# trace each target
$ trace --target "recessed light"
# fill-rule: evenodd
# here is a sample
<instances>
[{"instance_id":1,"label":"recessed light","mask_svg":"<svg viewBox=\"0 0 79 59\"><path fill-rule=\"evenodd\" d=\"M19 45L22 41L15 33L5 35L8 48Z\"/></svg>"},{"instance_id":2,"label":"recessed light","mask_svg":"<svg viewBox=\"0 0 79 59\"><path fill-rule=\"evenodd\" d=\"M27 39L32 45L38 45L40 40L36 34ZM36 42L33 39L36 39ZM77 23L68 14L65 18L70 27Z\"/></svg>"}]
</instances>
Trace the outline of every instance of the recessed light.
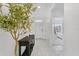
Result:
<instances>
[{"instance_id":1,"label":"recessed light","mask_svg":"<svg viewBox=\"0 0 79 59\"><path fill-rule=\"evenodd\" d=\"M40 6L37 6L37 8L40 8Z\"/></svg>"}]
</instances>

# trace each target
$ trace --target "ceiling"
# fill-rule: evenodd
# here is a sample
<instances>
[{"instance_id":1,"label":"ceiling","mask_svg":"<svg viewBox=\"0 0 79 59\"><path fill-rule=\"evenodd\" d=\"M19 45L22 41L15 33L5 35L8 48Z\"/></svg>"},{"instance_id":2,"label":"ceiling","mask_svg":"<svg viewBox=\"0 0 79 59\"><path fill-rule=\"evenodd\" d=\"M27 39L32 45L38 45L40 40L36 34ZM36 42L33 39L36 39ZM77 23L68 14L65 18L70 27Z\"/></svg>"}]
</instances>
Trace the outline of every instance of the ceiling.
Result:
<instances>
[{"instance_id":1,"label":"ceiling","mask_svg":"<svg viewBox=\"0 0 79 59\"><path fill-rule=\"evenodd\" d=\"M50 18L51 13L53 17L54 16L57 17L61 16L59 17L64 16L64 4L62 3L36 3L33 5L39 7L40 5L40 8L37 8L35 12L33 13L32 18L32 19L36 20L34 19L38 20L36 19L40 19L44 20L45 19L46 20L49 16Z\"/></svg>"},{"instance_id":2,"label":"ceiling","mask_svg":"<svg viewBox=\"0 0 79 59\"><path fill-rule=\"evenodd\" d=\"M37 8L35 12L34 12L32 16L34 19L39 19L37 18L42 19L40 18L44 19L42 18L48 17L48 15L50 12L51 8L53 4L54 3L35 3L34 6L39 7L40 5L40 8Z\"/></svg>"}]
</instances>

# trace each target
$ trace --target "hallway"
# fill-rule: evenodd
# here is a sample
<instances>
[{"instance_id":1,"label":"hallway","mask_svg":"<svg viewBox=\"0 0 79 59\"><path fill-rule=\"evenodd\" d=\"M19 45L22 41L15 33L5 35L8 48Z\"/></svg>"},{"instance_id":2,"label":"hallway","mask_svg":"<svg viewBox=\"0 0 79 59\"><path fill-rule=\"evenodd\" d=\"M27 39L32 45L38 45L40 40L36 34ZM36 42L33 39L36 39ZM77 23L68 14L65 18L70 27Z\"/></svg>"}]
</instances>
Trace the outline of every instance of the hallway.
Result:
<instances>
[{"instance_id":1,"label":"hallway","mask_svg":"<svg viewBox=\"0 0 79 59\"><path fill-rule=\"evenodd\" d=\"M46 40L44 39L45 40L41 39L36 39L35 41L35 45L32 52L31 56L52 56L53 54L52 50L50 49L48 45Z\"/></svg>"}]
</instances>

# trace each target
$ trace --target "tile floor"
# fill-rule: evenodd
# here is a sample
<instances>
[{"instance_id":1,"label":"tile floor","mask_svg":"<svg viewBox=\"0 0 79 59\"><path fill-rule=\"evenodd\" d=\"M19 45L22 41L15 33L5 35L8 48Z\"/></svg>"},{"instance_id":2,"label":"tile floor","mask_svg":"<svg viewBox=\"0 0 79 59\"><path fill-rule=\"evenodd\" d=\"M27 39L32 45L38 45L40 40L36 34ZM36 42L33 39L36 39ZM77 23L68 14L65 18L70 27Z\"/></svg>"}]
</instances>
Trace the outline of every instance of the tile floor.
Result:
<instances>
[{"instance_id":1,"label":"tile floor","mask_svg":"<svg viewBox=\"0 0 79 59\"><path fill-rule=\"evenodd\" d=\"M40 39L36 39L35 41L35 45L32 52L31 56L52 56L53 54L52 49L50 49L48 45L46 40L42 39L44 40Z\"/></svg>"},{"instance_id":2,"label":"tile floor","mask_svg":"<svg viewBox=\"0 0 79 59\"><path fill-rule=\"evenodd\" d=\"M63 48L63 44L59 45L60 44L56 45L56 44L50 48L46 40L44 39L36 39L35 41L35 45L32 52L31 56L63 56L64 51ZM54 42L56 43L60 42L61 43L59 40L58 42Z\"/></svg>"}]
</instances>

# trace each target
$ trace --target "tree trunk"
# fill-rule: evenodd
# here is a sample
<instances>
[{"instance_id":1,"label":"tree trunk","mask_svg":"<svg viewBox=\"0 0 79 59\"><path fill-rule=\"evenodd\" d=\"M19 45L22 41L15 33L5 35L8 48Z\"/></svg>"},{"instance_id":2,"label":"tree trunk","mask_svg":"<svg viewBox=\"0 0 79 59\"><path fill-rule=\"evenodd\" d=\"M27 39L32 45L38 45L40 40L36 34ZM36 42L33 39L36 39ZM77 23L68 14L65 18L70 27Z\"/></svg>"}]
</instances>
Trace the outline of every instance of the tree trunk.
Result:
<instances>
[{"instance_id":1,"label":"tree trunk","mask_svg":"<svg viewBox=\"0 0 79 59\"><path fill-rule=\"evenodd\" d=\"M17 51L19 46L18 41L15 41L15 46L14 51L14 55L17 56Z\"/></svg>"},{"instance_id":2,"label":"tree trunk","mask_svg":"<svg viewBox=\"0 0 79 59\"><path fill-rule=\"evenodd\" d=\"M11 34L13 38L15 41L14 53L15 56L17 56L17 49L19 48L19 44L18 41L19 35L17 35L17 31L13 31L13 33L11 30Z\"/></svg>"}]
</instances>

